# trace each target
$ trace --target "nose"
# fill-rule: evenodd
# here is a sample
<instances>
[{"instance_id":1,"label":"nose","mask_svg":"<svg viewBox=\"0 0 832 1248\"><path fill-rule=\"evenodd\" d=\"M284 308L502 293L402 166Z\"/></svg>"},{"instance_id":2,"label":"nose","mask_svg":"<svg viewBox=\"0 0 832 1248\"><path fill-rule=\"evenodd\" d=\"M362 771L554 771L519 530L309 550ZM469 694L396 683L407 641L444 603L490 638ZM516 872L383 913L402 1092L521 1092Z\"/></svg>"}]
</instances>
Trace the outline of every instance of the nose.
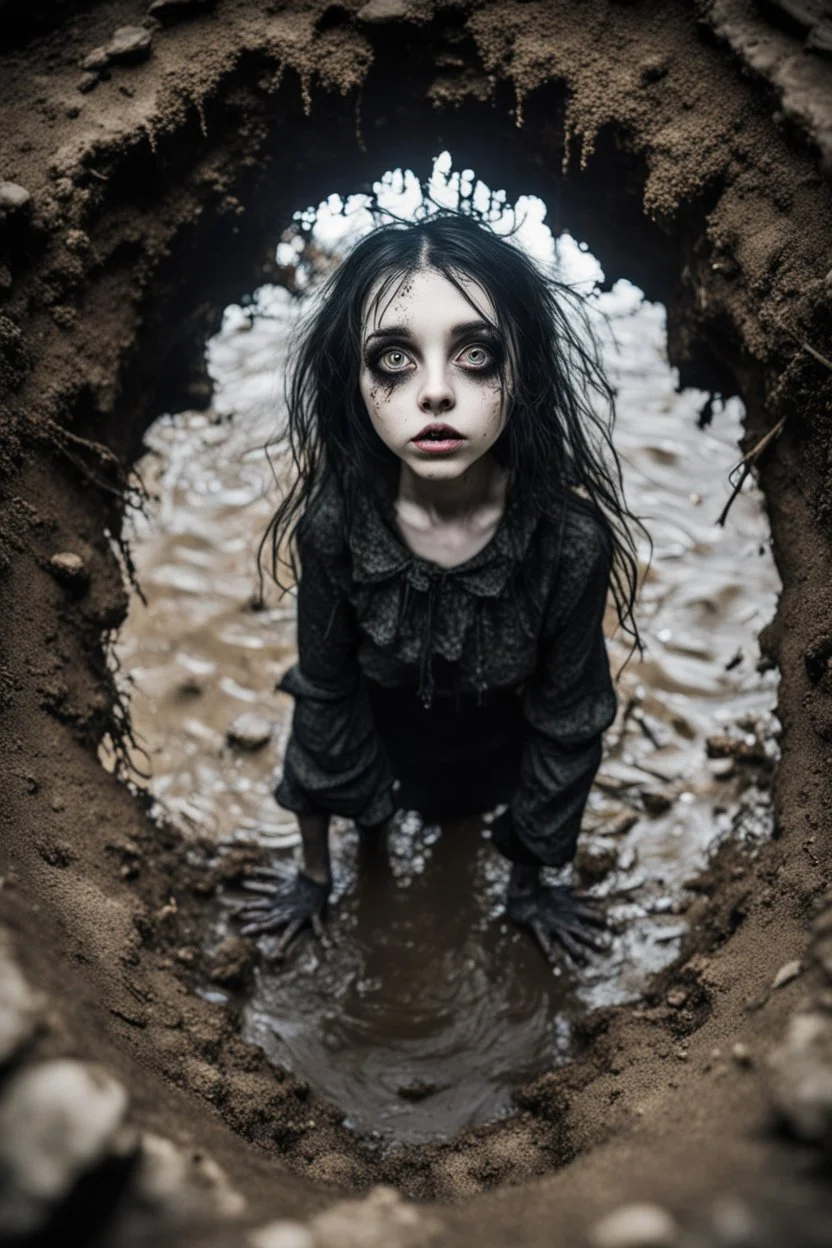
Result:
<instances>
[{"instance_id":1,"label":"nose","mask_svg":"<svg viewBox=\"0 0 832 1248\"><path fill-rule=\"evenodd\" d=\"M430 414L446 412L455 406L455 395L449 378L446 369L437 363L426 368L422 385L418 398L418 405L421 411Z\"/></svg>"}]
</instances>

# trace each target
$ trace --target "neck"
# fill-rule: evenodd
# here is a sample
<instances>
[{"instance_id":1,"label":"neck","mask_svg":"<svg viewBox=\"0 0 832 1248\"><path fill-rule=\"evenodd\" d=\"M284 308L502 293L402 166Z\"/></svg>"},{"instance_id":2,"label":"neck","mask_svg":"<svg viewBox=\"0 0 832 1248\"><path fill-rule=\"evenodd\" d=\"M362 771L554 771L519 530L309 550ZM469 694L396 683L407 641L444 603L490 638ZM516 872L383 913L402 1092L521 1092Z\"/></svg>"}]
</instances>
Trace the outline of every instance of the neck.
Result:
<instances>
[{"instance_id":1,"label":"neck","mask_svg":"<svg viewBox=\"0 0 832 1248\"><path fill-rule=\"evenodd\" d=\"M412 502L425 511L432 520L438 523L466 518L489 501L503 501L508 473L488 451L459 477L448 481L426 479L417 475L405 462L401 463L397 502Z\"/></svg>"}]
</instances>

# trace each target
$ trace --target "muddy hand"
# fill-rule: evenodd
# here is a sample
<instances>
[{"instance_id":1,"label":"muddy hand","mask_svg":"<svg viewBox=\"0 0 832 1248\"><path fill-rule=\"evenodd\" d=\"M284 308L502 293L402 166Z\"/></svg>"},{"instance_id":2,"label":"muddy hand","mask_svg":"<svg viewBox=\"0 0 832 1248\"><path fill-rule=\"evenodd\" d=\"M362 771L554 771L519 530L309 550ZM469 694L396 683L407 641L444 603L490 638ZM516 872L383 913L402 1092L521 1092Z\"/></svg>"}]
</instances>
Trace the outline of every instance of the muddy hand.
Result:
<instances>
[{"instance_id":1,"label":"muddy hand","mask_svg":"<svg viewBox=\"0 0 832 1248\"><path fill-rule=\"evenodd\" d=\"M241 931L242 936L259 936L285 929L272 956L274 960L282 960L295 937L305 926L310 925L314 934L326 948L328 941L323 920L331 887L329 883L319 883L300 871L292 878L273 868L259 867L242 881L242 887L260 895L259 899L241 904L233 916L243 924Z\"/></svg>"},{"instance_id":2,"label":"muddy hand","mask_svg":"<svg viewBox=\"0 0 832 1248\"><path fill-rule=\"evenodd\" d=\"M567 886L547 886L538 882L532 889L516 894L509 893L505 912L514 922L530 928L549 960L553 960L559 944L574 962L582 966L587 964L587 950L600 953L606 951L607 945L597 934L608 926L606 918L593 904L574 892Z\"/></svg>"}]
</instances>

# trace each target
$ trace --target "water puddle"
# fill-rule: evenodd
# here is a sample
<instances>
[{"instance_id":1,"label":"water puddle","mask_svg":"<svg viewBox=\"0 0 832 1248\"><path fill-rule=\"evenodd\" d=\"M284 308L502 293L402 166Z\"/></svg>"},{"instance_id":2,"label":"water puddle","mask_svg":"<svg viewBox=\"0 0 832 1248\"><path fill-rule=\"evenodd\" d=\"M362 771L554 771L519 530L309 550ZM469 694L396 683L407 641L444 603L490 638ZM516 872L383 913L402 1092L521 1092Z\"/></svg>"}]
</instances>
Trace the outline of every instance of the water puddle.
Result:
<instances>
[{"instance_id":1,"label":"water puddle","mask_svg":"<svg viewBox=\"0 0 832 1248\"><path fill-rule=\"evenodd\" d=\"M527 936L506 925L501 910L507 867L488 844L488 817L428 826L413 812L401 812L387 844L364 842L346 820L333 821L338 894L329 926L337 945L326 953L306 939L279 972L263 961L243 1010L244 1034L343 1108L349 1125L387 1141L437 1139L508 1112L516 1086L569 1056L573 1023L591 1006L631 999L676 952L689 896L685 886L726 836L758 842L771 833L767 787L776 754L771 728L777 676L757 671L757 634L773 613L779 588L761 496L749 487L737 498L725 529L717 527L741 433L742 404L716 402L712 427L697 427L706 393L677 392L665 354L665 311L624 281L596 302L608 316L618 345L608 348L608 367L618 390L617 444L625 464L628 499L651 533L656 549L638 613L647 644L644 662L631 662L619 681L620 710L587 811L577 877L606 903L617 929L612 953L583 972L547 967ZM222 852L233 845L265 845L277 860L291 860L299 848L295 822L270 796L291 720L291 699L272 690L294 658L294 598L268 593L264 609L254 609L256 546L274 507L275 492L263 445L276 433L287 337L304 302L275 287L260 289L245 308L231 308L207 352L217 391L212 411L162 416L149 431L141 471L156 497L149 520L138 523L132 550L148 606L135 600L114 651L131 688L134 723L151 761L149 786L156 815ZM365 226L357 197L350 216L321 210L315 249L283 244L297 284L310 283L346 234ZM559 259L570 280L594 281L600 270L579 244L567 234L559 240ZM544 255L552 246L538 201L526 201L528 245ZM415 182L396 172L381 187L401 211ZM245 737L253 714L266 745L248 750L228 740L233 723ZM460 189L444 163L436 174L450 196ZM229 929L223 913L207 937L215 945ZM609 651L616 671L627 651L613 636Z\"/></svg>"}]
</instances>

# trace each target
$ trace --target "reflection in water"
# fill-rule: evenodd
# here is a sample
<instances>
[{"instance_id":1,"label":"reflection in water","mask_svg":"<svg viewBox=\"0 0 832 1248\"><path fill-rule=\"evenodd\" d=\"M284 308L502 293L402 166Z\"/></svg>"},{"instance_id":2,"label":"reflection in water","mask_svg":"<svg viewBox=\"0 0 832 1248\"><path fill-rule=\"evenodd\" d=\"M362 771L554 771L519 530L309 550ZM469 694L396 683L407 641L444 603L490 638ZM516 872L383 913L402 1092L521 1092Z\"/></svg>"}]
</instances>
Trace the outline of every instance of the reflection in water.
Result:
<instances>
[{"instance_id":1,"label":"reflection in water","mask_svg":"<svg viewBox=\"0 0 832 1248\"><path fill-rule=\"evenodd\" d=\"M609 317L620 349L609 346L608 364L619 391L617 444L625 462L628 499L651 533L656 550L639 609L647 646L644 661L629 664L619 683L620 709L587 814L578 869L619 926L612 953L581 973L548 969L526 935L506 926L500 912L507 867L488 847L486 817L433 827L402 811L388 845L362 843L348 821L334 820L338 896L330 925L338 946L324 953L307 940L280 971L262 965L244 1018L247 1035L341 1106L354 1126L399 1139L435 1138L508 1111L516 1084L568 1055L571 1022L588 1007L638 995L649 975L673 958L684 924L685 886L727 834L756 841L770 832L765 790L775 748L769 737L776 676L756 671L756 635L773 612L778 587L760 495L751 489L735 500L726 529L716 527L741 430L741 405L731 400L705 432L696 427L702 392L677 392L665 358L664 311L623 281L596 301ZM262 447L274 431L287 338L300 306L284 289L259 291L251 310L229 309L221 332L209 345L209 363L217 384L214 412L163 417L151 428L142 472L159 499L134 536L134 554L148 606L135 602L117 645L118 658L132 682L134 723L150 754L155 810L190 836L212 839L218 847L255 842L290 860L299 845L294 817L276 807L271 792L291 714L291 699L272 691L294 656L294 600L271 592L262 611L253 608L255 548L275 504L271 476ZM272 742L258 751L228 744L228 728L243 712L259 712ZM758 767L707 756L706 738L727 733L754 746ZM568 273L583 276L593 262L565 235L560 254ZM615 671L627 652L614 638L609 647ZM228 930L220 918L212 940Z\"/></svg>"}]
</instances>

